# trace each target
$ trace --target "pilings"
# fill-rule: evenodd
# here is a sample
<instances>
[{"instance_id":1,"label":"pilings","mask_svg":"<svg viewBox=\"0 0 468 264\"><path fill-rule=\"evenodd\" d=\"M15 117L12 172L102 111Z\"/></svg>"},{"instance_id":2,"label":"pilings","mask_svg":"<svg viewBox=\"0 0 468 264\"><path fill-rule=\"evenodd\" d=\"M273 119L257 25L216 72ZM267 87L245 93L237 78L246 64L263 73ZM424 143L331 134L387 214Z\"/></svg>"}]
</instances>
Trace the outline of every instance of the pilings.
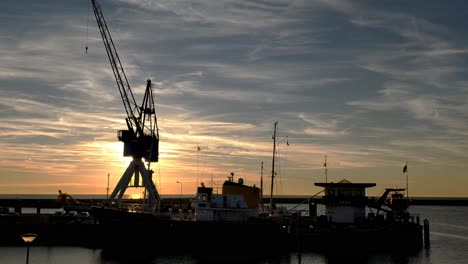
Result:
<instances>
[{"instance_id":1,"label":"pilings","mask_svg":"<svg viewBox=\"0 0 468 264\"><path fill-rule=\"evenodd\" d=\"M426 218L423 223L424 241L424 245L427 250L430 246L429 224L429 220Z\"/></svg>"}]
</instances>

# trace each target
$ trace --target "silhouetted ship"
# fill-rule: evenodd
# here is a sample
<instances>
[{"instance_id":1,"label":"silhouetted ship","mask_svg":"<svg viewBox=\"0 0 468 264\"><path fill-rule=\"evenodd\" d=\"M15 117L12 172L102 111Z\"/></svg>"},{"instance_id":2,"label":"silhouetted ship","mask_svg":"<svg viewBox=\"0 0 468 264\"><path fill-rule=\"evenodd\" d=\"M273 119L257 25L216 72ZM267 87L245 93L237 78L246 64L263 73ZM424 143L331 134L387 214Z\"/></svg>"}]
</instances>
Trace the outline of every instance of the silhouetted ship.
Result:
<instances>
[{"instance_id":1,"label":"silhouetted ship","mask_svg":"<svg viewBox=\"0 0 468 264\"><path fill-rule=\"evenodd\" d=\"M406 189L387 189L379 199L369 199L365 194L365 189L376 185L372 183L352 183L345 180L335 183L315 183L316 186L323 187L324 194L321 200L324 210L318 209L316 203L309 203L309 210L283 212L276 210L266 213L262 206L259 187L245 185L241 178L236 182L231 178L224 182L221 194L214 193L213 187L199 186L195 197L187 208L179 210L167 208L158 213L149 213L142 210L130 210L109 206L93 206L88 208L91 215L87 221L78 221L79 216L61 215L11 214L5 212L0 217L2 234L0 244L9 245L21 243L20 234L31 232L39 235L35 245L69 245L102 248L113 254L144 251L148 254L185 253L204 255L209 248L211 256L221 256L234 253L232 246L237 243L242 246L242 253L258 253L259 248L267 248L276 253L291 251L308 251L332 253L337 251L362 252L408 251L415 252L423 246L423 227L419 222L419 217L409 214L409 200L401 193Z\"/></svg>"},{"instance_id":2,"label":"silhouetted ship","mask_svg":"<svg viewBox=\"0 0 468 264\"><path fill-rule=\"evenodd\" d=\"M236 183L231 179L224 182L221 194L213 194L213 188L202 185L198 187L196 196L188 210L170 210L166 213L157 215L142 213L126 212L114 209L96 207L94 213L100 225L120 227L107 235L113 240L124 235L130 240L138 237L152 235L167 242L165 246L176 246L178 242L193 238L187 250L198 251L209 245L220 253L232 241L241 241L245 247L254 250L260 245L282 250L318 251L323 252L339 250L360 251L368 251L419 250L423 244L423 228L419 221L419 216L415 217L410 214L408 199L401 193L406 189L387 189L379 199L369 199L365 194L365 189L377 185L373 183L352 183L345 180L335 183L318 183L314 185L323 187L325 193L322 199L325 211L317 215L317 204L309 204L309 212L291 211L285 214L264 214L260 204L260 193L257 187L244 185L242 178ZM144 233L134 232L135 228L144 230ZM122 231L122 227L129 227L128 232ZM179 249L185 245L178 245ZM218 242L221 237L223 242Z\"/></svg>"},{"instance_id":3,"label":"silhouetted ship","mask_svg":"<svg viewBox=\"0 0 468 264\"><path fill-rule=\"evenodd\" d=\"M208 247L215 254L225 254L232 251L232 242L237 241L242 241L243 251L257 252L259 246L274 248L279 251L289 250L287 242L290 236L287 227L288 222L286 218L282 221L262 215L260 211L260 191L258 187L245 185L241 177L235 183L232 173L230 178L223 183L221 195L214 193L212 187L206 187L203 183L197 188L197 192L189 207L184 209L170 208L166 211L156 214L141 212L134 212L106 207L94 207L93 213L98 225L104 226L107 232L103 235L109 239L104 244L114 248L119 242L114 244L113 242L125 240L130 241L141 238L142 233L136 232L134 228L125 228L133 226L140 230L144 230L144 236L157 237L157 246L166 250L182 250L195 254L205 252ZM188 239L192 243L185 243Z\"/></svg>"}]
</instances>

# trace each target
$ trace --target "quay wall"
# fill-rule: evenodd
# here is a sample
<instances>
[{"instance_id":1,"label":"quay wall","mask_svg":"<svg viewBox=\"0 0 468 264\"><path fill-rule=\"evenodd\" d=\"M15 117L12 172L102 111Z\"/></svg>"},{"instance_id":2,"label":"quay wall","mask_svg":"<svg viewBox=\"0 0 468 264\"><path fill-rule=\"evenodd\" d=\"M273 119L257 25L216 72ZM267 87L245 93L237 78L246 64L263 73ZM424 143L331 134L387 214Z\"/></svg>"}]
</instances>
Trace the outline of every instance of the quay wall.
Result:
<instances>
[{"instance_id":1,"label":"quay wall","mask_svg":"<svg viewBox=\"0 0 468 264\"><path fill-rule=\"evenodd\" d=\"M21 199L14 199L11 198L7 199L0 199L0 207L23 208L61 208L65 205L57 203L55 199L35 199L27 198ZM468 206L468 198L429 198L418 197L414 198L410 198L410 205L429 205L452 206ZM306 204L310 203L321 204L323 199L320 197L309 198L305 197L274 197L274 203L281 204ZM186 208L192 198L161 198L161 204L162 208L169 207L175 207L181 205ZM102 204L106 202L106 199L76 199L83 207ZM122 199L122 203L129 204L138 204L143 201L140 199ZM369 202L378 200L378 197L370 197ZM269 199L264 197L263 202L265 204L269 204ZM76 204L77 210L81 208Z\"/></svg>"}]
</instances>

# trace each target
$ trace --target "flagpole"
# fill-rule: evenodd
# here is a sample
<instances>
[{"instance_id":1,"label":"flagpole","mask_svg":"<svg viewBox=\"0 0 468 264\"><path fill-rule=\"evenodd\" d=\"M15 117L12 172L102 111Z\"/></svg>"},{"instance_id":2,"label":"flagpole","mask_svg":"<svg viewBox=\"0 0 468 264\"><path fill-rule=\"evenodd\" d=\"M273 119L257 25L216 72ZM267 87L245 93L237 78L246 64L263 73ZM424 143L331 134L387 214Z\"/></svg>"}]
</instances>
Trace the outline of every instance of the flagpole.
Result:
<instances>
[{"instance_id":1,"label":"flagpole","mask_svg":"<svg viewBox=\"0 0 468 264\"><path fill-rule=\"evenodd\" d=\"M198 189L199 181L199 154L200 148L197 144L197 178L196 185Z\"/></svg>"}]
</instances>

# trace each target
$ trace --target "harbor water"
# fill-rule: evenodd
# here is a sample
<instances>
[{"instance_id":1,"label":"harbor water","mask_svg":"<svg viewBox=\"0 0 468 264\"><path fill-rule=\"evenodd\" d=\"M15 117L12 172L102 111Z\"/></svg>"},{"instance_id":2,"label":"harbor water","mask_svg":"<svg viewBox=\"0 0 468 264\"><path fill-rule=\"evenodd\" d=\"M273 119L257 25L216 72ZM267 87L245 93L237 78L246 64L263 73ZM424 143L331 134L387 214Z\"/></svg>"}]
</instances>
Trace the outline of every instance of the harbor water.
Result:
<instances>
[{"instance_id":1,"label":"harbor water","mask_svg":"<svg viewBox=\"0 0 468 264\"><path fill-rule=\"evenodd\" d=\"M161 252L156 248L151 256L142 257L146 252L129 252L123 257L113 255L99 249L75 247L42 247L31 245L29 259L29 264L108 264L131 263L162 263L166 264L203 263L208 262L215 263L260 263L297 264L346 263L364 263L375 264L379 263L424 264L434 263L441 264L464 264L468 259L468 218L468 206L411 206L410 213L420 216L421 222L425 219L429 219L430 229L430 247L421 249L420 251L410 255L366 254L359 252L354 252L350 255L343 255L338 248L335 253L327 256L311 252L293 252L282 255L269 256L263 253L268 250L259 245L259 253L262 252L261 257L257 257L250 255L243 255L241 241L229 241L214 237L213 243L226 243L226 246L232 247L233 255L220 259L210 259L210 251L203 252L195 257L184 253L168 255ZM26 247L0 247L0 264L7 264L26 263ZM194 238L181 238L181 243L195 243ZM152 243L142 234L142 241L132 241L132 243Z\"/></svg>"}]
</instances>

